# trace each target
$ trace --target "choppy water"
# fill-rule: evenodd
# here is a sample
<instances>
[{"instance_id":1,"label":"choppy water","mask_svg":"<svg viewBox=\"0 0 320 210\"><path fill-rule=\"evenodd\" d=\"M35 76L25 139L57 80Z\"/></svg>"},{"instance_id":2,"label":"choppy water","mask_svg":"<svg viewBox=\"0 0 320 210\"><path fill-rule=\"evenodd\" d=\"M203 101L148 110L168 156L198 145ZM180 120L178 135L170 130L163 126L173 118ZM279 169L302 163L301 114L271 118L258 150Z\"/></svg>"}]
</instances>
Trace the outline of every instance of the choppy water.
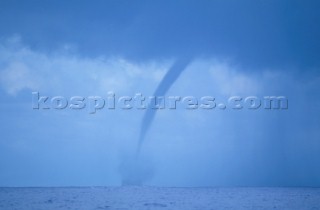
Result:
<instances>
[{"instance_id":1,"label":"choppy water","mask_svg":"<svg viewBox=\"0 0 320 210\"><path fill-rule=\"evenodd\" d=\"M220 210L227 209L250 209L254 210L263 209L286 209L295 210L314 209L312 210L320 209L320 188L177 188L143 187L85 187L81 188L73 187L68 188L0 188L0 209L10 210L15 209L21 210L26 209L35 210L39 209L43 210L60 209L81 209L85 210L96 209L134 209L138 210L151 209L176 209L187 210L192 209L197 210L216 209Z\"/></svg>"}]
</instances>

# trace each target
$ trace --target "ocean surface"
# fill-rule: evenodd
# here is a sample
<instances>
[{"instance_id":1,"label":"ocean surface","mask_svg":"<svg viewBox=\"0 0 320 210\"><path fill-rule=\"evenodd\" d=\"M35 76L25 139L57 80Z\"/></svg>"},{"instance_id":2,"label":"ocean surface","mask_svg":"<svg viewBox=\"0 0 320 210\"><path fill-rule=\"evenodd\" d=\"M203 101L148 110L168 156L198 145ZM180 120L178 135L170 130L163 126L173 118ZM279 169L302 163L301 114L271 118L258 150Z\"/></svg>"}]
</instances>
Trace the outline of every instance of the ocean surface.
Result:
<instances>
[{"instance_id":1,"label":"ocean surface","mask_svg":"<svg viewBox=\"0 0 320 210\"><path fill-rule=\"evenodd\" d=\"M103 209L114 209L121 210L132 209L137 210L152 209L201 210L248 209L257 210L261 209L300 210L316 210L320 209L320 188L177 188L155 187L53 187L51 188L46 187L42 188L0 188L0 209L7 210L15 209L20 210L28 209L33 210L74 209L80 210Z\"/></svg>"}]
</instances>

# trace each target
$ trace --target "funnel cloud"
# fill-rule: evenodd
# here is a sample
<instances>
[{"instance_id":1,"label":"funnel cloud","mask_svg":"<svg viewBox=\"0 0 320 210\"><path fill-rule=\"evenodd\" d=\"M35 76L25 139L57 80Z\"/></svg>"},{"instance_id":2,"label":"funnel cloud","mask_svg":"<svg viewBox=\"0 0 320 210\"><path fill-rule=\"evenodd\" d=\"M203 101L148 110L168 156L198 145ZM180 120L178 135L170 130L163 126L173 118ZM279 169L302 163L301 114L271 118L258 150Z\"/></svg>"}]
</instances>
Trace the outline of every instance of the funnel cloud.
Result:
<instances>
[{"instance_id":1,"label":"funnel cloud","mask_svg":"<svg viewBox=\"0 0 320 210\"><path fill-rule=\"evenodd\" d=\"M155 92L154 91L154 96L161 96L165 95L170 88L179 77L181 74L186 68L191 61L191 58L185 57L177 60L176 61L173 65L168 71L158 86ZM139 142L138 141L137 156L138 156L140 152L147 133L152 123L156 113L156 109L147 109L145 114L142 120L140 131Z\"/></svg>"},{"instance_id":2,"label":"funnel cloud","mask_svg":"<svg viewBox=\"0 0 320 210\"><path fill-rule=\"evenodd\" d=\"M156 113L156 109L147 109L145 114L142 120L139 139L135 156L128 159L123 159L120 168L120 172L122 176L122 185L141 185L152 177L154 173L154 168L151 164L147 164L145 159L144 161L140 154L147 133L152 123ZM154 93L154 96L160 96L165 95L170 88L179 77L189 64L191 59L186 57L177 60L168 71L158 86Z\"/></svg>"}]
</instances>

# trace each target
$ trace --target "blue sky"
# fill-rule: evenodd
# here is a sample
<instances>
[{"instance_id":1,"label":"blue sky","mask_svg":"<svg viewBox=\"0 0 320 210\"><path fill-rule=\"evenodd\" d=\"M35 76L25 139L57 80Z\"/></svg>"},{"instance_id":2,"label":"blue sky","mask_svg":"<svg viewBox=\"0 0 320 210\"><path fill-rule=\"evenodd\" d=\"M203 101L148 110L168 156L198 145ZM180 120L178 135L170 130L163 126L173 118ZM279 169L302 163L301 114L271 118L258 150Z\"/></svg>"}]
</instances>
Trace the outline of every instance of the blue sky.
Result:
<instances>
[{"instance_id":1,"label":"blue sky","mask_svg":"<svg viewBox=\"0 0 320 210\"><path fill-rule=\"evenodd\" d=\"M199 96L210 95L222 100L234 95L249 96L283 95L289 98L289 110L245 110L241 111L227 110L165 110L158 112L148 133L143 151L143 165L152 174L145 184L161 186L320 186L320 180L320 129L319 94L320 16L317 10L320 5L319 1L214 1L71 1L58 3L54 1L0 1L0 8L0 120L0 186L70 186L121 185L123 161L129 159L137 144L140 126L144 112L140 110L101 110L92 115L85 111L63 110L32 110L32 91L39 91L41 95L53 96L60 95L67 97L77 95L86 96L95 95L106 96L108 91L113 91L118 95L133 95L139 91L147 96L152 94L174 61L182 57L188 56L194 59L169 90L168 95L188 95Z\"/></svg>"}]
</instances>

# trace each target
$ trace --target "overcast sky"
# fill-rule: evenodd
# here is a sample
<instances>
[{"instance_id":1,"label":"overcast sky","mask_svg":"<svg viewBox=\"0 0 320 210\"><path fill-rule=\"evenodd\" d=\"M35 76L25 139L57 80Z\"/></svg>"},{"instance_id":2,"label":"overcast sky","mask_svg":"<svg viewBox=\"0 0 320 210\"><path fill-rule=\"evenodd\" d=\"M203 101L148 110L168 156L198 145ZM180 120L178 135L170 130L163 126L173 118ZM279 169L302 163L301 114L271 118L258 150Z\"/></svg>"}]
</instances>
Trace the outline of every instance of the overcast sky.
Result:
<instances>
[{"instance_id":1,"label":"overcast sky","mask_svg":"<svg viewBox=\"0 0 320 210\"><path fill-rule=\"evenodd\" d=\"M118 96L140 94L152 95L165 74L176 60L188 56L193 59L170 89L167 95L190 96L212 96L224 103L229 96L287 96L290 107L286 110L218 110L187 110L183 108L158 111L147 135L142 150L142 165L151 173L144 184L163 186L320 186L320 94L320 25L319 1L271 0L234 1L228 0L196 1L64 1L29 1L1 0L0 8L0 186L73 186L120 185L123 174L123 161L130 159L136 148L142 118L145 110L102 109L91 115L87 110L32 110L32 92L37 91L42 96L85 96L97 96L106 97L110 90Z\"/></svg>"}]
</instances>

